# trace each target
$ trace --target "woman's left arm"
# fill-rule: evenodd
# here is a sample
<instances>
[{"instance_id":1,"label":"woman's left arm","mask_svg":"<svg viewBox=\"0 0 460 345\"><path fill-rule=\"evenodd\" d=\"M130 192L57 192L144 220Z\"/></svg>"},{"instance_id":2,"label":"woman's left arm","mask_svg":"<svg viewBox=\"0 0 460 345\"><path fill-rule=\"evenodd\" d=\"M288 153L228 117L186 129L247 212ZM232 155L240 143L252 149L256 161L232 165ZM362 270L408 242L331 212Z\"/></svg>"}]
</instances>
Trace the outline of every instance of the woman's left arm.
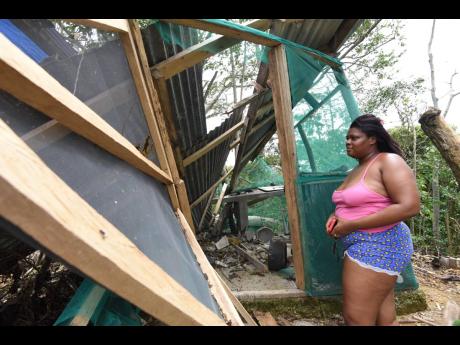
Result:
<instances>
[{"instance_id":1,"label":"woman's left arm","mask_svg":"<svg viewBox=\"0 0 460 345\"><path fill-rule=\"evenodd\" d=\"M337 224L332 233L340 237L358 229L374 228L387 225L401 221L418 214L420 210L420 198L416 183L415 177L412 171L403 159L399 155L391 154L386 156L382 160L382 179L386 190L393 203L392 205L374 214L355 220L347 220L339 219Z\"/></svg>"}]
</instances>

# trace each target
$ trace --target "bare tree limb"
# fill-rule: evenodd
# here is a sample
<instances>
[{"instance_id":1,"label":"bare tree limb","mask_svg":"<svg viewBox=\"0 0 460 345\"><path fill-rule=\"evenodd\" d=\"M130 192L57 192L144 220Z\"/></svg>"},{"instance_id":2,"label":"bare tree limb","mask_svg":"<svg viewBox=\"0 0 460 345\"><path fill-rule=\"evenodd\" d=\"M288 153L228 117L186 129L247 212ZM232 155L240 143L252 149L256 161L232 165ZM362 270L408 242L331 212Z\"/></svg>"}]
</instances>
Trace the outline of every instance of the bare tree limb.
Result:
<instances>
[{"instance_id":1,"label":"bare tree limb","mask_svg":"<svg viewBox=\"0 0 460 345\"><path fill-rule=\"evenodd\" d=\"M339 59L342 59L347 56L347 54L351 51L365 39L372 31L381 21L381 19L378 19L364 35L353 43L348 49L347 51L339 56Z\"/></svg>"},{"instance_id":2,"label":"bare tree limb","mask_svg":"<svg viewBox=\"0 0 460 345\"><path fill-rule=\"evenodd\" d=\"M458 73L455 71L452 75L450 79L449 86L450 87L449 90L450 95L446 109L443 115L444 118L446 118L452 102L455 97L460 94L460 92L453 93L453 89L452 85L453 83L453 79Z\"/></svg>"},{"instance_id":3,"label":"bare tree limb","mask_svg":"<svg viewBox=\"0 0 460 345\"><path fill-rule=\"evenodd\" d=\"M216 76L217 78L218 72L219 71L216 71L213 76L209 83L207 85L206 90L204 94L204 101L206 102L207 97L211 88L213 83L214 83Z\"/></svg>"},{"instance_id":4,"label":"bare tree limb","mask_svg":"<svg viewBox=\"0 0 460 345\"><path fill-rule=\"evenodd\" d=\"M434 64L432 50L432 44L434 36L435 29L436 19L433 19L433 23L432 28L431 35L428 47L429 62L431 74L431 83L432 85L431 90L431 94L434 108L438 108L438 99L436 96L435 77L434 68Z\"/></svg>"}]
</instances>

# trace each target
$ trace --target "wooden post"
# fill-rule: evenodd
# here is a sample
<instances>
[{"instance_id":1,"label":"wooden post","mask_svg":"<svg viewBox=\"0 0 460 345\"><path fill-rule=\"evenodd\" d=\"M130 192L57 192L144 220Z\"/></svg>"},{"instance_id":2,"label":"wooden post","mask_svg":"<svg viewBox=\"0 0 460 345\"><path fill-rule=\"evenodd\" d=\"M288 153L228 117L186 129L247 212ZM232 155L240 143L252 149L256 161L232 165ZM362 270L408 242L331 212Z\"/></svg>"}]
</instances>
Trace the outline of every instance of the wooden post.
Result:
<instances>
[{"instance_id":1,"label":"wooden post","mask_svg":"<svg viewBox=\"0 0 460 345\"><path fill-rule=\"evenodd\" d=\"M141 33L138 26L134 20L128 20L130 30L138 55L142 69L143 75L147 84L148 92L153 109L153 116L147 118L148 124L152 127L151 132L153 136L157 137L156 131L158 130L161 139L158 144L157 152L164 150L166 157L165 167L167 166L174 182L174 190L179 200L176 203L172 192L168 191L172 201L173 208L180 208L185 215L193 231L195 230L191 213L191 209L185 186L179 175L178 168L172 148L170 138L165 123L165 117L163 108L149 68ZM167 110L170 111L169 107Z\"/></svg>"},{"instance_id":2,"label":"wooden post","mask_svg":"<svg viewBox=\"0 0 460 345\"><path fill-rule=\"evenodd\" d=\"M161 137L158 124L154 114L152 102L149 93L147 79L151 78L150 73L146 73L143 68L141 55L146 53L138 48L143 43L136 40L135 31L136 26L135 22L125 20L129 31L120 35L130 68L147 124L149 132L153 142L160 166L168 175L172 175L171 170L166 155L165 147ZM170 197L173 209L180 207L175 185L173 184L167 186L168 193Z\"/></svg>"},{"instance_id":3,"label":"wooden post","mask_svg":"<svg viewBox=\"0 0 460 345\"><path fill-rule=\"evenodd\" d=\"M295 142L291 99L289 79L286 56L284 46L278 46L271 49L269 53L269 65L272 88L273 100L281 157L281 161L285 186L285 190L292 244L294 266L296 277L296 284L299 289L304 289L304 278L303 257L300 232L300 219L298 210L295 179L296 179L296 159Z\"/></svg>"},{"instance_id":4,"label":"wooden post","mask_svg":"<svg viewBox=\"0 0 460 345\"><path fill-rule=\"evenodd\" d=\"M231 325L236 326L236 325L243 326L244 324L238 314L233 304L228 292L224 288L222 283L213 267L212 267L190 228L182 212L178 209L177 211L178 217L183 229L186 239L195 255L202 270L206 275L210 286L210 289L214 296L226 319L226 322L231 322Z\"/></svg>"}]
</instances>

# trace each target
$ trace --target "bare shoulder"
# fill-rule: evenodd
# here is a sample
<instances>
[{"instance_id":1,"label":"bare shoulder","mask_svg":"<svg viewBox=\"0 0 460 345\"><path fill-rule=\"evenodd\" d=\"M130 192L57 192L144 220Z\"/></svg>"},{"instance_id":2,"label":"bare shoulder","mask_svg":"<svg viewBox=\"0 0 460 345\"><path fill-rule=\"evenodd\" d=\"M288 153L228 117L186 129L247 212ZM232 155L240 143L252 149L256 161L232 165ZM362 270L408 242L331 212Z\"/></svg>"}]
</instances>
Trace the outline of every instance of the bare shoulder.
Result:
<instances>
[{"instance_id":1,"label":"bare shoulder","mask_svg":"<svg viewBox=\"0 0 460 345\"><path fill-rule=\"evenodd\" d=\"M410 171L410 168L404 159L400 156L394 153L391 153L385 152L380 155L383 156L379 159L381 163L381 168L384 169L409 169Z\"/></svg>"}]
</instances>

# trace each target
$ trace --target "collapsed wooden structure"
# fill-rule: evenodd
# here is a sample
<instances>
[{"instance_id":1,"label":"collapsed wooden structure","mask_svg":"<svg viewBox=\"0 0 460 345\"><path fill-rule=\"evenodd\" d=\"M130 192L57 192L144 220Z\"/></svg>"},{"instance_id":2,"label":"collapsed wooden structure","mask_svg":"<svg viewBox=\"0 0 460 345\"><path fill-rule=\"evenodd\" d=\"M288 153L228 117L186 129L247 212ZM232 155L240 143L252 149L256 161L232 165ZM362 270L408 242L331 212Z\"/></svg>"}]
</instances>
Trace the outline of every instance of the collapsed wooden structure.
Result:
<instances>
[{"instance_id":1,"label":"collapsed wooden structure","mask_svg":"<svg viewBox=\"0 0 460 345\"><path fill-rule=\"evenodd\" d=\"M20 137L0 118L0 214L16 230L41 247L45 248L86 276L162 321L172 325L237 325L255 323L208 262L194 235L196 229L202 228L206 220L213 195L218 185L231 175L230 190L235 187L236 180L243 167L259 153L274 133L278 132L297 286L301 290L304 286L304 275L295 184L295 151L290 90L284 47L278 42L200 20L184 19L170 19L162 21L214 32L220 35L178 52L169 52L170 56L156 56L148 51L148 45L144 39L148 33L142 33L134 20L105 20L73 19L73 23L117 33L121 40L159 164L149 159L136 147L86 104L80 100L4 36L0 32L0 89L53 120ZM208 284L210 293L217 304L217 312L201 301L140 249L127 235L102 215L55 173L31 148L40 134L70 130L165 186L171 207L184 234L184 238ZM174 77L214 54L243 40L273 47L269 55L269 65L262 65L257 81L260 88L251 96L235 105L232 116L217 130L203 138L198 145L185 143L187 122L179 122L172 94ZM330 54L334 54L360 21L351 19L336 22L332 32L318 48ZM218 168L211 177L196 187L202 163L213 150L224 150ZM261 19L250 22L249 27L265 31L274 24L283 26L291 23ZM229 151L237 148L235 167L222 175L222 168ZM270 70L271 88L267 87L267 77ZM249 109L244 120L242 116L245 107Z\"/></svg>"}]
</instances>

